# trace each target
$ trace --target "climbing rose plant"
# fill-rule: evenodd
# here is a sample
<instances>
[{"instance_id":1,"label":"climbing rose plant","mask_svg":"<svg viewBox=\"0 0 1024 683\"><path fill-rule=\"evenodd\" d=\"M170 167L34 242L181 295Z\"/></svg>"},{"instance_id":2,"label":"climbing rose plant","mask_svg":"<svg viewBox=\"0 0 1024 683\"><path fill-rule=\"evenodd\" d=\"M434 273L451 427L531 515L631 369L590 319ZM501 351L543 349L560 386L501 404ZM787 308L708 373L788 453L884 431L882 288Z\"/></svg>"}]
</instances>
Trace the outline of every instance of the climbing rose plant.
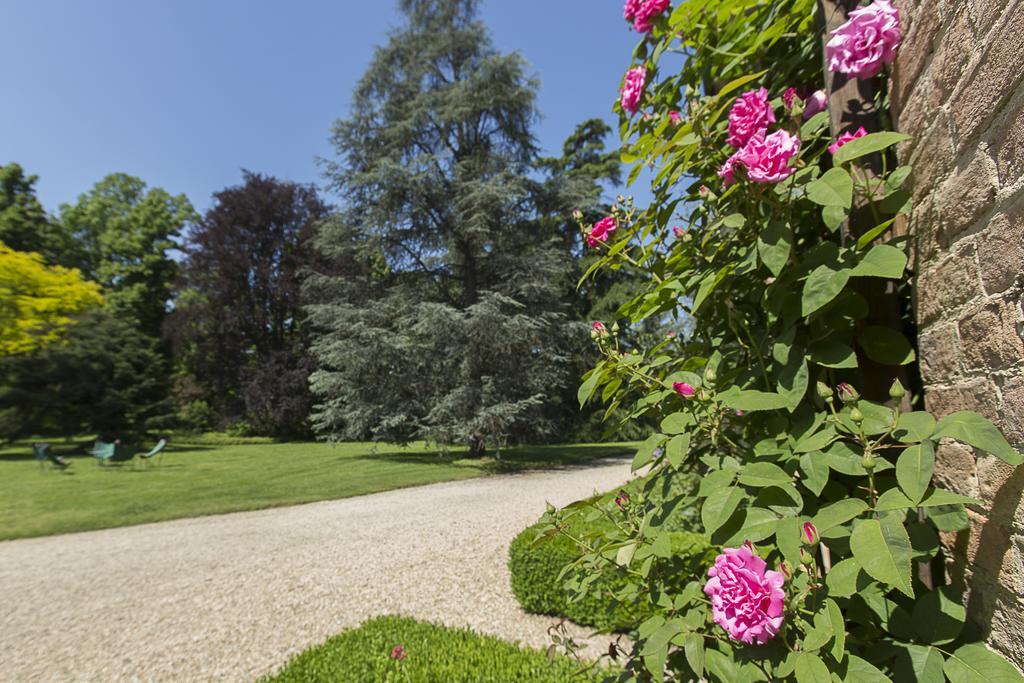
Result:
<instances>
[{"instance_id":1,"label":"climbing rose plant","mask_svg":"<svg viewBox=\"0 0 1024 683\"><path fill-rule=\"evenodd\" d=\"M578 390L581 405L604 403L604 417L653 418L660 427L637 450L632 469L645 472L643 488L606 505L583 502L547 513L548 533L565 533L570 515L604 516L614 524L588 536L573 535L583 556L563 574L572 593L586 593L608 571L624 579L608 601L646 603L653 615L636 627L619 681L799 681L1017 681L1016 669L972 638L958 594L919 571L938 564L939 534L967 529L967 507L979 502L932 485L936 447L945 439L958 441L1017 466L1023 459L989 421L971 411L935 418L896 380L886 396L861 397L855 385L869 368L893 376L916 361L912 342L901 329L867 323L871 290L907 291L906 239L892 230L910 214L909 167L893 164L894 146L908 137L888 130L829 131L813 0L688 0L673 7L630 0L624 14L642 34L617 105L630 184L649 168L653 202L644 210L622 197L604 221L579 227L599 258L584 279L600 268L626 270L646 284L644 292L619 310L619 321L595 324L592 337L603 355ZM849 21L827 38L826 62L833 71L879 80L875 105L887 121L884 77L900 43L899 15L886 0L878 0L849 14ZM698 505L704 530L721 553L704 575L682 580L663 571L673 552L665 524L675 508ZM687 325L692 334L669 334L650 348L629 348L617 336L620 321ZM696 491L675 494L674 479L690 471L700 474Z\"/></svg>"}]
</instances>

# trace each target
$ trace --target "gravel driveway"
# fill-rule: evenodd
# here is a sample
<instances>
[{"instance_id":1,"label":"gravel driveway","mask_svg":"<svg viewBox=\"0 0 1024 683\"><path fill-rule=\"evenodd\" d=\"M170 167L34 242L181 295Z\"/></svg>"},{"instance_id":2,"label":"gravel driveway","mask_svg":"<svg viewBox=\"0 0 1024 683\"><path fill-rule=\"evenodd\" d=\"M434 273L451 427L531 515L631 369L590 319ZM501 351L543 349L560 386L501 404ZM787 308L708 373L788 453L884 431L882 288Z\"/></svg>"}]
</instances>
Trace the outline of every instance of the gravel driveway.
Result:
<instances>
[{"instance_id":1,"label":"gravel driveway","mask_svg":"<svg viewBox=\"0 0 1024 683\"><path fill-rule=\"evenodd\" d=\"M0 543L0 681L58 681L189 680L248 681L278 668L292 655L374 615L401 614L474 629L539 647L548 645L546 629L553 619L522 614L510 591L506 561L509 541L543 512L545 501L560 505L623 483L629 476L628 461L606 461L593 467L492 477L426 486L294 507L181 520L125 528Z\"/></svg>"}]
</instances>

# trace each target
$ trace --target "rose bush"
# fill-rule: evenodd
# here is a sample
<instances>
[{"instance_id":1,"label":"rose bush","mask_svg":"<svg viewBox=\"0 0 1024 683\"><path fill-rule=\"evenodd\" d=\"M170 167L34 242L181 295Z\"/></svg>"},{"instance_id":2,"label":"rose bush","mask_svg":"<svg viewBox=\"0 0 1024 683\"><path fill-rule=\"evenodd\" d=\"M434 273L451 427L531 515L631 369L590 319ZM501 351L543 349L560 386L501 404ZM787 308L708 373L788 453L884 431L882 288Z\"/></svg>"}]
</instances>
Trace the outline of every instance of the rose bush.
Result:
<instances>
[{"instance_id":1,"label":"rose bush","mask_svg":"<svg viewBox=\"0 0 1024 683\"><path fill-rule=\"evenodd\" d=\"M633 468L650 470L643 489L624 506L610 503L592 513L616 520L615 529L575 539L584 555L568 574L576 591L585 595L597 572L611 569L630 579L614 597L620 602L643 602L654 614L637 627L621 680L799 681L950 681L1021 680L1010 664L974 641L959 596L914 568L939 563L939 535L967 528L967 508L977 502L932 485L936 446L950 438L1019 466L1023 459L982 415L962 411L937 420L896 380L887 395L861 395L855 388L871 371L914 378L915 349L904 328L868 324L870 289L907 290L906 240L891 229L910 214L909 167L894 164L893 146L907 137L884 129L833 141L821 80L821 43L812 0L685 0L665 13L637 45L631 60L643 74L620 104L624 162L631 164L630 184L645 167L653 170L650 207L638 209L627 200L613 207L616 230L594 246L601 257L593 267L626 270L645 283L645 291L620 309L610 334L594 336L603 357L579 387L580 406L605 403L604 416L655 417L660 427L637 451ZM676 476L701 476L697 495L704 532L724 551L706 574L670 582L650 568L671 554L663 522L684 499L643 494L668 489ZM877 0L829 37L828 62L834 70L882 77L899 43L898 16L884 0ZM615 331L647 320L676 321L693 332L664 338L651 348L629 348ZM569 512L551 509L546 517L548 533L559 533ZM672 52L682 56L683 68L667 67ZM884 86L874 106L885 112ZM685 112L678 125L666 113Z\"/></svg>"}]
</instances>

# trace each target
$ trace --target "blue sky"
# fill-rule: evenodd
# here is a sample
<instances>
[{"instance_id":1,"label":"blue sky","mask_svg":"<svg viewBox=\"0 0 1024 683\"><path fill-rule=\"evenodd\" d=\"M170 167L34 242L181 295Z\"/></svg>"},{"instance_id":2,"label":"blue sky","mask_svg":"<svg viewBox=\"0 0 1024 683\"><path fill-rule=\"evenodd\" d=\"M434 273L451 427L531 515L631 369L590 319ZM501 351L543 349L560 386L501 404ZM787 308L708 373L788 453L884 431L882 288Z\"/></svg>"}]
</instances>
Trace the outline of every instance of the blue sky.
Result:
<instances>
[{"instance_id":1,"label":"blue sky","mask_svg":"<svg viewBox=\"0 0 1024 683\"><path fill-rule=\"evenodd\" d=\"M353 87L398 16L392 1L283 0L37 0L7 3L0 27L0 42L8 58L4 90L9 98L0 109L0 163L16 161L41 178L37 186L42 203L50 210L74 199L109 172L126 172L175 193L185 193L201 211L209 206L212 192L239 182L243 168L292 180L321 183L316 157L333 155L327 139L332 120L346 115ZM483 16L500 51L521 51L541 80L539 107L543 117L535 132L544 151L556 153L577 122L598 115L613 123L610 108L637 37L621 18L621 0L483 0Z\"/></svg>"}]
</instances>

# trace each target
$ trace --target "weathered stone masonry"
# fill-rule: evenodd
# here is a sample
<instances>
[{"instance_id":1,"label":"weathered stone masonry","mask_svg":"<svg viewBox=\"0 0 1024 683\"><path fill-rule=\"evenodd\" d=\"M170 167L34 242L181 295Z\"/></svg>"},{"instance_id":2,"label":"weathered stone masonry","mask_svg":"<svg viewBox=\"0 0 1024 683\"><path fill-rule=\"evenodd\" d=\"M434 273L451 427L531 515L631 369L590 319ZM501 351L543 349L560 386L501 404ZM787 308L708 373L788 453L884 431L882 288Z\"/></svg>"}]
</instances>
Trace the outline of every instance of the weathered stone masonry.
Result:
<instances>
[{"instance_id":1,"label":"weathered stone masonry","mask_svg":"<svg viewBox=\"0 0 1024 683\"><path fill-rule=\"evenodd\" d=\"M959 410L975 410L994 420L1018 450L1024 450L1024 355L1022 299L1024 283L1024 0L896 0L904 23L905 40L894 69L890 92L897 128L914 137L899 150L901 162L914 164L912 229L915 243L915 301L921 364L927 407L941 416ZM934 478L942 485L985 502L970 511L971 530L943 538L950 557L948 569L955 586L966 591L970 619L987 634L990 644L1024 669L1024 466L1014 471L995 458L952 444L941 446Z\"/></svg>"}]
</instances>

